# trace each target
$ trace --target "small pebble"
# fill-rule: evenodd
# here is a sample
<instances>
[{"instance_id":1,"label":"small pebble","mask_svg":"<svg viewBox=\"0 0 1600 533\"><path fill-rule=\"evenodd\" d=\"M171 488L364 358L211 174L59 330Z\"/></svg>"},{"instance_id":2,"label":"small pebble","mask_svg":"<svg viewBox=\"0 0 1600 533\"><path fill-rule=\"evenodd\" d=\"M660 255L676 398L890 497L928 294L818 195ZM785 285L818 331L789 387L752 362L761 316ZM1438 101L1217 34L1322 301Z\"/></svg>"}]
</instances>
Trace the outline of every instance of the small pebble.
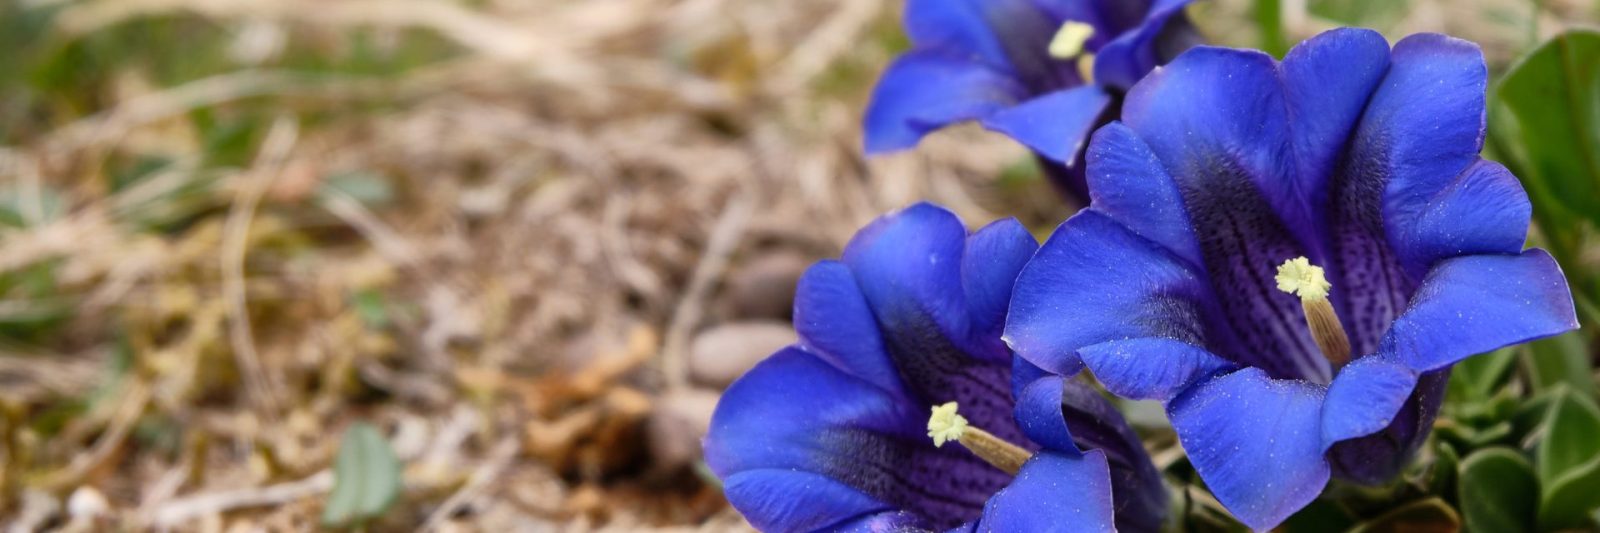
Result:
<instances>
[{"instance_id":1,"label":"small pebble","mask_svg":"<svg viewBox=\"0 0 1600 533\"><path fill-rule=\"evenodd\" d=\"M791 319L796 286L800 277L813 261L809 256L792 251L780 250L763 254L734 269L727 279L723 303L728 316L738 319L762 319L787 320Z\"/></svg>"},{"instance_id":2,"label":"small pebble","mask_svg":"<svg viewBox=\"0 0 1600 533\"><path fill-rule=\"evenodd\" d=\"M647 430L651 450L659 466L666 468L674 468L687 465L699 459L701 454L701 441L709 429L711 418L720 395L715 391L700 389L687 389L671 392L657 399L650 414Z\"/></svg>"},{"instance_id":3,"label":"small pebble","mask_svg":"<svg viewBox=\"0 0 1600 533\"><path fill-rule=\"evenodd\" d=\"M773 321L750 321L729 323L713 327L702 332L694 338L690 347L689 358L689 372L692 380L702 385L720 389L726 387L760 361L784 347L796 342L797 337L792 327L788 323Z\"/></svg>"},{"instance_id":4,"label":"small pebble","mask_svg":"<svg viewBox=\"0 0 1600 533\"><path fill-rule=\"evenodd\" d=\"M67 508L69 516L76 519L92 519L107 516L111 510L109 502L99 491L92 487L82 486L73 491L67 500Z\"/></svg>"}]
</instances>

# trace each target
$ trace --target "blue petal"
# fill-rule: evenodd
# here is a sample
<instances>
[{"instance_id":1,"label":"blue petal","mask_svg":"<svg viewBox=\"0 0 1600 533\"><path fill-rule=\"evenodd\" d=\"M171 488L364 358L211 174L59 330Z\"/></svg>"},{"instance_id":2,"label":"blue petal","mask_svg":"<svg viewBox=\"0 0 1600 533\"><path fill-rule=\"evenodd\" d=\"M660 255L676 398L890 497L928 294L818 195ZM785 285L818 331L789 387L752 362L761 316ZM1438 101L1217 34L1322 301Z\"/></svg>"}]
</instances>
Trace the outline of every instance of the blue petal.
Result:
<instances>
[{"instance_id":1,"label":"blue petal","mask_svg":"<svg viewBox=\"0 0 1600 533\"><path fill-rule=\"evenodd\" d=\"M1292 119L1291 140L1295 155L1295 170L1284 187L1272 189L1285 196L1276 200L1286 218L1298 218L1289 224L1303 226L1321 223L1325 219L1328 181L1343 155L1352 132L1366 105L1388 68L1390 47L1380 33L1366 29L1344 28L1324 32L1295 46L1286 56L1280 67L1286 99Z\"/></svg>"},{"instance_id":2,"label":"blue petal","mask_svg":"<svg viewBox=\"0 0 1600 533\"><path fill-rule=\"evenodd\" d=\"M985 117L981 122L987 128L1002 133L1023 144L1049 160L1069 165L1076 163L1076 157L1110 102L1110 95L1097 86L1088 85L1047 93Z\"/></svg>"},{"instance_id":3,"label":"blue petal","mask_svg":"<svg viewBox=\"0 0 1600 533\"><path fill-rule=\"evenodd\" d=\"M1061 380L1059 410L1079 449L1100 451L1106 454L1110 467L1114 499L1116 503L1116 519L1119 529L1131 531L1154 531L1160 529L1167 511L1168 495L1160 473L1150 459L1140 439L1113 404L1098 390L1075 380Z\"/></svg>"},{"instance_id":4,"label":"blue petal","mask_svg":"<svg viewBox=\"0 0 1600 533\"><path fill-rule=\"evenodd\" d=\"M1326 380L1331 371L1310 338L1298 300L1275 289L1275 266L1291 258L1304 255L1320 265L1321 228L1305 224L1291 225L1279 213L1298 209L1303 203L1285 173L1292 169L1287 108L1273 59L1259 52L1202 47L1193 49L1143 80L1129 93L1123 109L1123 121L1145 141L1178 185L1213 290L1226 296L1219 301L1234 339L1215 339L1205 347L1229 359L1267 369L1274 377Z\"/></svg>"},{"instance_id":5,"label":"blue petal","mask_svg":"<svg viewBox=\"0 0 1600 533\"><path fill-rule=\"evenodd\" d=\"M1115 339L1139 337L1169 337L1199 344L1205 335L1202 317L1213 314L1207 306L1212 297L1206 284L1184 261L1097 212L1086 209L1060 226L1023 270L1017 281L1005 330L1005 341L1023 358L1045 370L1066 376L1076 373L1083 365L1076 352L1082 347Z\"/></svg>"},{"instance_id":6,"label":"blue petal","mask_svg":"<svg viewBox=\"0 0 1600 533\"><path fill-rule=\"evenodd\" d=\"M961 269L967 232L960 219L945 208L923 202L880 217L858 232L845 247L842 260L850 269L884 331L891 336L921 325L922 320L932 320L946 338L965 340L972 326L961 289Z\"/></svg>"},{"instance_id":7,"label":"blue petal","mask_svg":"<svg viewBox=\"0 0 1600 533\"><path fill-rule=\"evenodd\" d=\"M1012 73L1036 94L1062 88L1079 86L1085 84L1074 62L1059 60L1048 53L1049 45L1063 21L1054 17L1048 2L1043 4L1038 0L967 0L977 3L989 27L994 29L999 39Z\"/></svg>"},{"instance_id":8,"label":"blue petal","mask_svg":"<svg viewBox=\"0 0 1600 533\"><path fill-rule=\"evenodd\" d=\"M1087 204L1090 195L1086 181L1086 166L1083 160L1083 153L1080 152L1076 160L1071 164L1056 162L1037 154L1034 155L1046 177L1055 187L1057 191L1070 203L1079 206Z\"/></svg>"},{"instance_id":9,"label":"blue petal","mask_svg":"<svg viewBox=\"0 0 1600 533\"><path fill-rule=\"evenodd\" d=\"M838 529L860 516L892 512L888 505L826 476L806 472L773 469L742 471L726 477L724 481L724 492L729 501L756 529L766 532L806 532Z\"/></svg>"},{"instance_id":10,"label":"blue petal","mask_svg":"<svg viewBox=\"0 0 1600 533\"><path fill-rule=\"evenodd\" d=\"M1112 393L1125 398L1143 400L1170 400L1198 381L1237 366L1197 346L1176 340L1157 338L1138 338L1105 342L1082 348L1078 352L1098 380Z\"/></svg>"},{"instance_id":11,"label":"blue petal","mask_svg":"<svg viewBox=\"0 0 1600 533\"><path fill-rule=\"evenodd\" d=\"M962 288L965 292L975 340L987 341L994 350L1007 350L999 338L1017 275L1038 248L1038 242L1017 219L1011 218L994 222L974 233L967 240L961 266ZM1009 359L1009 352L1001 356Z\"/></svg>"},{"instance_id":12,"label":"blue petal","mask_svg":"<svg viewBox=\"0 0 1600 533\"><path fill-rule=\"evenodd\" d=\"M1306 203L1295 194L1306 194L1286 175L1292 168L1287 102L1273 58L1257 51L1198 46L1149 76L1128 93L1122 120L1143 139L1171 173L1188 203L1187 207L1201 239L1205 239L1213 209L1243 212L1276 224L1276 214L1299 209ZM1306 246L1315 242L1314 227L1292 227L1292 234Z\"/></svg>"},{"instance_id":13,"label":"blue petal","mask_svg":"<svg viewBox=\"0 0 1600 533\"><path fill-rule=\"evenodd\" d=\"M880 513L863 516L847 523L839 524L826 529L838 533L932 533L937 530L929 528L922 519L910 513L899 511L889 511ZM970 531L970 529L961 529L957 528L950 531Z\"/></svg>"},{"instance_id":14,"label":"blue petal","mask_svg":"<svg viewBox=\"0 0 1600 533\"><path fill-rule=\"evenodd\" d=\"M1320 387L1298 380L1273 380L1258 368L1248 368L1201 384L1168 405L1169 417L1193 465L1220 502L1242 522L1255 530L1270 530L1318 496L1331 475L1320 445L1319 412L1324 392Z\"/></svg>"},{"instance_id":15,"label":"blue petal","mask_svg":"<svg viewBox=\"0 0 1600 533\"><path fill-rule=\"evenodd\" d=\"M787 349L769 357L733 384L719 402L704 444L706 461L714 473L729 483L728 499L754 524L832 524L882 510L904 510L926 519L933 528L949 528L976 518L987 497L1009 481L1009 476L956 446L935 449L924 431L929 406L916 404L855 377L802 350ZM731 490L739 476L749 476L749 490ZM786 504L779 500L799 501L803 504Z\"/></svg>"},{"instance_id":16,"label":"blue petal","mask_svg":"<svg viewBox=\"0 0 1600 533\"><path fill-rule=\"evenodd\" d=\"M1024 396L1025 388L1041 378L1055 376L1020 357L1013 357L1012 373L1011 377L1013 396L1020 399Z\"/></svg>"},{"instance_id":17,"label":"blue petal","mask_svg":"<svg viewBox=\"0 0 1600 533\"><path fill-rule=\"evenodd\" d=\"M1336 245L1328 274L1355 353L1375 352L1387 326L1401 312L1427 267L1403 265L1393 245L1403 240L1397 238L1465 168L1477 161L1484 133L1486 68L1476 44L1435 34L1418 34L1398 42L1391 54L1390 66L1358 124L1329 196L1333 211L1328 215L1331 242Z\"/></svg>"},{"instance_id":18,"label":"blue petal","mask_svg":"<svg viewBox=\"0 0 1600 533\"><path fill-rule=\"evenodd\" d=\"M1012 417L1012 401L1009 375L1012 357L992 335L975 329L963 291L962 267L968 235L960 220L953 213L930 203L920 203L879 218L858 233L845 248L843 258L872 311L883 340L884 347L911 400L927 406L956 400L969 421L1003 438L1021 437Z\"/></svg>"},{"instance_id":19,"label":"blue petal","mask_svg":"<svg viewBox=\"0 0 1600 533\"><path fill-rule=\"evenodd\" d=\"M1087 152L1088 165L1093 171L1088 175L1093 209L1104 214L1141 236L1154 241L1198 267L1204 263L1177 185L1147 144L1121 122L1112 122L1096 132Z\"/></svg>"},{"instance_id":20,"label":"blue petal","mask_svg":"<svg viewBox=\"0 0 1600 533\"><path fill-rule=\"evenodd\" d=\"M908 36L917 49L941 50L953 56L977 62L985 62L992 67L1005 71L1010 64L1001 36L997 35L985 11L990 7L980 0L909 0L905 7L903 23Z\"/></svg>"},{"instance_id":21,"label":"blue petal","mask_svg":"<svg viewBox=\"0 0 1600 533\"><path fill-rule=\"evenodd\" d=\"M1531 213L1531 204L1518 179L1498 163L1480 160L1461 173L1455 180L1429 199L1426 208L1397 215L1390 222L1393 244L1407 270L1419 278L1439 261L1457 256L1483 254L1515 254L1521 250L1527 235Z\"/></svg>"},{"instance_id":22,"label":"blue petal","mask_svg":"<svg viewBox=\"0 0 1600 533\"><path fill-rule=\"evenodd\" d=\"M1014 481L992 497L985 507L978 529L985 531L1048 532L1107 532L1115 530L1112 491L1107 463L1103 454L1093 451L1079 457L1050 453L1038 453L1024 465Z\"/></svg>"},{"instance_id":23,"label":"blue petal","mask_svg":"<svg viewBox=\"0 0 1600 533\"><path fill-rule=\"evenodd\" d=\"M1325 454L1334 476L1367 485L1377 485L1388 481L1401 472L1430 434L1448 382L1449 369L1422 373L1398 409L1382 416L1389 419L1388 424L1366 435L1333 442ZM1325 424L1331 407L1325 401L1324 418ZM1379 403L1394 401L1389 399L1377 399ZM1324 436L1329 435L1325 427ZM1367 356L1371 359L1380 356ZM1357 410L1363 407L1352 407Z\"/></svg>"},{"instance_id":24,"label":"blue petal","mask_svg":"<svg viewBox=\"0 0 1600 533\"><path fill-rule=\"evenodd\" d=\"M1353 361L1341 371L1330 386L1322 410L1322 449L1325 451L1339 441L1365 436L1378 432L1390 424L1412 393L1418 381L1418 373L1394 358L1392 354L1375 354Z\"/></svg>"},{"instance_id":25,"label":"blue petal","mask_svg":"<svg viewBox=\"0 0 1600 533\"><path fill-rule=\"evenodd\" d=\"M1065 384L1061 376L1049 375L1038 379L1022 389L1017 398L1016 417L1020 427L1030 440L1048 450L1071 454L1080 451L1073 440L1073 435L1063 414L1063 392Z\"/></svg>"},{"instance_id":26,"label":"blue petal","mask_svg":"<svg viewBox=\"0 0 1600 533\"><path fill-rule=\"evenodd\" d=\"M865 149L871 155L913 147L929 132L954 123L981 118L1016 103L1026 96L1027 90L1010 74L979 62L935 50L917 50L903 55L887 68L875 88L864 119Z\"/></svg>"},{"instance_id":27,"label":"blue petal","mask_svg":"<svg viewBox=\"0 0 1600 533\"><path fill-rule=\"evenodd\" d=\"M1084 384L1057 376L1050 376L1037 380L1023 390L1018 399L1017 417L1029 439L1042 445L1046 451L1073 456L1079 450L1094 450L1106 454L1110 464L1118 527L1134 531L1157 530L1164 519L1168 496L1160 474L1148 456L1138 436L1126 423L1120 412L1098 391Z\"/></svg>"},{"instance_id":28,"label":"blue petal","mask_svg":"<svg viewBox=\"0 0 1600 533\"><path fill-rule=\"evenodd\" d=\"M1429 198L1449 184L1462 170L1478 160L1485 134L1487 69L1479 47L1471 42L1436 34L1416 34L1395 44L1390 69L1370 102L1358 128L1353 146L1352 164L1372 164L1389 179L1384 194L1385 213L1397 213L1424 208Z\"/></svg>"},{"instance_id":29,"label":"blue petal","mask_svg":"<svg viewBox=\"0 0 1600 533\"><path fill-rule=\"evenodd\" d=\"M1078 0L1069 0L1069 3L1088 4L1103 23L1104 28L1118 34L1125 32L1145 23L1152 9L1151 0L1092 0L1088 1Z\"/></svg>"},{"instance_id":30,"label":"blue petal","mask_svg":"<svg viewBox=\"0 0 1600 533\"><path fill-rule=\"evenodd\" d=\"M904 391L901 379L886 351L874 316L848 268L838 261L824 260L810 267L802 276L797 285L793 321L802 345L822 359L849 373L890 391Z\"/></svg>"},{"instance_id":31,"label":"blue petal","mask_svg":"<svg viewBox=\"0 0 1600 533\"><path fill-rule=\"evenodd\" d=\"M1085 45L1085 50L1095 50L1123 31L1108 22L1101 14L1107 2L1100 0L1032 0L1054 22L1076 21L1090 25L1095 31ZM1141 1L1112 0L1112 3L1139 8L1141 18L1147 6L1134 6Z\"/></svg>"},{"instance_id":32,"label":"blue petal","mask_svg":"<svg viewBox=\"0 0 1600 533\"><path fill-rule=\"evenodd\" d=\"M805 443L817 440L825 430L838 426L848 427L910 442L927 441L919 419L926 419L925 407L914 406L891 394L822 361L813 354L792 348L786 348L763 361L729 387L718 403L705 445L707 462L719 474L762 468L814 468L820 457ZM792 442L786 446L771 446L781 442Z\"/></svg>"},{"instance_id":33,"label":"blue petal","mask_svg":"<svg viewBox=\"0 0 1600 533\"><path fill-rule=\"evenodd\" d=\"M1394 352L1404 364L1419 372L1443 368L1472 355L1565 332L1578 327L1570 291L1558 265L1546 252L1534 248L1519 255L1486 255L1459 257L1440 262L1423 282L1403 315L1396 319L1384 340L1384 351Z\"/></svg>"},{"instance_id":34,"label":"blue petal","mask_svg":"<svg viewBox=\"0 0 1600 533\"><path fill-rule=\"evenodd\" d=\"M1156 39L1172 16L1182 16L1183 8L1194 0L1157 0L1151 7L1142 24L1121 35L1099 49L1095 59L1094 79L1099 84L1125 89L1133 86L1156 66L1159 60L1155 45Z\"/></svg>"}]
</instances>

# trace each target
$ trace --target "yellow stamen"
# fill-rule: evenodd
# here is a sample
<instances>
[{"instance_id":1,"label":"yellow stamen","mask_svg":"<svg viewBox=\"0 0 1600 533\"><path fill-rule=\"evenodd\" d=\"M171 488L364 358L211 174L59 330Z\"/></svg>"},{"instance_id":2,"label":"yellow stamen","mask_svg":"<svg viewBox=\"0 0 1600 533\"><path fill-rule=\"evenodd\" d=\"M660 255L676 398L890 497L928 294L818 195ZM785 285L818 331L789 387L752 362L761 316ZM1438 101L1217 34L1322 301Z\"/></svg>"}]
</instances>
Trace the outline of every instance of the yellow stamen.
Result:
<instances>
[{"instance_id":1,"label":"yellow stamen","mask_svg":"<svg viewBox=\"0 0 1600 533\"><path fill-rule=\"evenodd\" d=\"M932 414L928 422L928 434L934 441L936 447L941 447L945 442L958 441L968 427L967 420L957 413L958 404L954 402L949 402L942 405L933 407Z\"/></svg>"},{"instance_id":2,"label":"yellow stamen","mask_svg":"<svg viewBox=\"0 0 1600 533\"><path fill-rule=\"evenodd\" d=\"M1084 45L1095 33L1094 27L1086 23L1075 21L1066 21L1058 30L1048 45L1048 51L1051 57L1059 59L1068 59L1076 56L1083 52Z\"/></svg>"},{"instance_id":3,"label":"yellow stamen","mask_svg":"<svg viewBox=\"0 0 1600 533\"><path fill-rule=\"evenodd\" d=\"M1279 290L1299 296L1309 329L1317 346L1336 372L1350 361L1351 351L1348 336L1328 298L1331 285L1327 280L1323 268L1313 265L1304 257L1297 257L1286 262L1277 268L1276 284Z\"/></svg>"},{"instance_id":4,"label":"yellow stamen","mask_svg":"<svg viewBox=\"0 0 1600 533\"><path fill-rule=\"evenodd\" d=\"M947 442L958 442L970 451L995 467L1015 476L1031 454L1024 449L997 437L979 428L969 426L967 420L957 413L957 402L949 402L942 405L934 406L928 424L928 433L938 448Z\"/></svg>"},{"instance_id":5,"label":"yellow stamen","mask_svg":"<svg viewBox=\"0 0 1600 533\"><path fill-rule=\"evenodd\" d=\"M1292 294L1296 294L1304 301L1325 299L1332 285L1326 280L1323 268L1311 264L1307 258L1302 256L1287 261L1277 268L1276 283L1279 290Z\"/></svg>"}]
</instances>

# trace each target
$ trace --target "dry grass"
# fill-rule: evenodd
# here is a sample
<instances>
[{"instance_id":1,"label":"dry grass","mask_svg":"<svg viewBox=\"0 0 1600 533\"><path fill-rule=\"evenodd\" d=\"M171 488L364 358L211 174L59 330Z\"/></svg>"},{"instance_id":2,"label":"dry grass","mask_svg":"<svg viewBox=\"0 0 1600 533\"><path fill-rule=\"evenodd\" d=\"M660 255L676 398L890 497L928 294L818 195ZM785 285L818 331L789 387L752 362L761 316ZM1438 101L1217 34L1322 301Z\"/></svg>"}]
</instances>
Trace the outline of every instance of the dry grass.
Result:
<instances>
[{"instance_id":1,"label":"dry grass","mask_svg":"<svg viewBox=\"0 0 1600 533\"><path fill-rule=\"evenodd\" d=\"M719 531L745 528L680 449L705 411L674 400L717 392L689 376L689 342L708 325L783 315L748 316L789 289L753 266L773 257L821 258L832 255L859 225L886 210L925 198L948 205L972 223L1012 215L1045 232L1068 212L1028 170L1020 148L969 127L935 136L916 152L868 161L859 156L859 115L869 84L896 46L893 0L505 0L474 3L276 0L107 0L57 3L51 38L69 42L141 20L174 19L224 35L232 68L164 86L136 64L108 66L84 108L35 110L0 153L0 191L12 195L21 225L0 227L0 275L47 269L46 290L0 292L0 317L14 319L43 308L63 310L61 322L33 335L0 337L0 406L4 410L0 513L16 528L314 529L340 430L357 419L377 423L406 463L404 496L377 529L524 530L666 527ZM356 32L381 54L423 34L444 52L390 77L283 67L286 46L297 44L334 56L351 53ZM1395 26L1403 31L1443 29L1485 40L1497 62L1513 57L1522 38L1514 23L1474 26L1426 1ZM259 117L259 131L236 163L212 159L199 117ZM1219 36L1249 20L1238 0L1199 8ZM155 157L166 163L127 186L108 186L135 161ZM66 513L69 500L93 503L96 493L105 499L104 513ZM1324 24L1310 19L1292 28L1305 35Z\"/></svg>"}]
</instances>

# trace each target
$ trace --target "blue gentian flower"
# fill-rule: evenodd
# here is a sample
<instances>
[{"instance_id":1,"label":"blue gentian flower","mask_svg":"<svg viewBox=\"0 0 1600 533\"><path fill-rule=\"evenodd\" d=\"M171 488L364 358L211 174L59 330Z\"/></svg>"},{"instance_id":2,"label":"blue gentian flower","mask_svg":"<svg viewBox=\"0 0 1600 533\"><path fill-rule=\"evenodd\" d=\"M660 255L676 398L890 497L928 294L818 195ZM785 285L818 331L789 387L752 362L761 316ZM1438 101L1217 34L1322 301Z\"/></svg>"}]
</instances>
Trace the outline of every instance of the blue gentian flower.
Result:
<instances>
[{"instance_id":1,"label":"blue gentian flower","mask_svg":"<svg viewBox=\"0 0 1600 533\"><path fill-rule=\"evenodd\" d=\"M865 145L868 153L880 153L913 147L928 132L958 122L975 120L1026 145L1042 158L1051 177L1069 193L1085 199L1080 152L1092 129L1115 118L1115 99L1151 70L1200 40L1181 11L1193 0L908 0L902 23L914 46L891 65L878 82L865 116Z\"/></svg>"},{"instance_id":2,"label":"blue gentian flower","mask_svg":"<svg viewBox=\"0 0 1600 533\"><path fill-rule=\"evenodd\" d=\"M1015 275L1038 247L1033 237L1015 220L998 221L970 235L955 214L930 204L918 204L875 221L849 242L841 261L822 261L808 270L798 285L794 320L801 342L769 357L733 384L719 401L705 445L706 462L725 484L726 497L754 526L765 531L943 531L955 528L990 531L1058 531L1155 530L1160 524L1168 501L1161 480L1137 438L1105 398L1084 385L1021 364L999 338ZM948 445L951 410L958 406L969 433L980 427L991 443L1009 447L1015 476L972 452L968 436ZM934 428L943 410L944 426Z\"/></svg>"},{"instance_id":3,"label":"blue gentian flower","mask_svg":"<svg viewBox=\"0 0 1600 533\"><path fill-rule=\"evenodd\" d=\"M1113 394L1162 401L1189 459L1217 498L1250 528L1270 529L1318 496L1331 475L1362 483L1377 483L1396 475L1426 436L1440 404L1450 367L1468 356L1577 328L1570 292L1556 263L1543 250L1523 250L1531 206L1517 179L1500 165L1479 158L1485 131L1486 66L1473 43L1433 34L1412 35L1391 47L1374 31L1341 28L1296 46L1280 64L1261 52L1205 47L1192 49L1139 83L1128 95L1121 120L1096 133L1087 154L1092 206L1062 224L1019 275L1004 337L1019 356L1048 371L1070 375L1086 365Z\"/></svg>"}]
</instances>

